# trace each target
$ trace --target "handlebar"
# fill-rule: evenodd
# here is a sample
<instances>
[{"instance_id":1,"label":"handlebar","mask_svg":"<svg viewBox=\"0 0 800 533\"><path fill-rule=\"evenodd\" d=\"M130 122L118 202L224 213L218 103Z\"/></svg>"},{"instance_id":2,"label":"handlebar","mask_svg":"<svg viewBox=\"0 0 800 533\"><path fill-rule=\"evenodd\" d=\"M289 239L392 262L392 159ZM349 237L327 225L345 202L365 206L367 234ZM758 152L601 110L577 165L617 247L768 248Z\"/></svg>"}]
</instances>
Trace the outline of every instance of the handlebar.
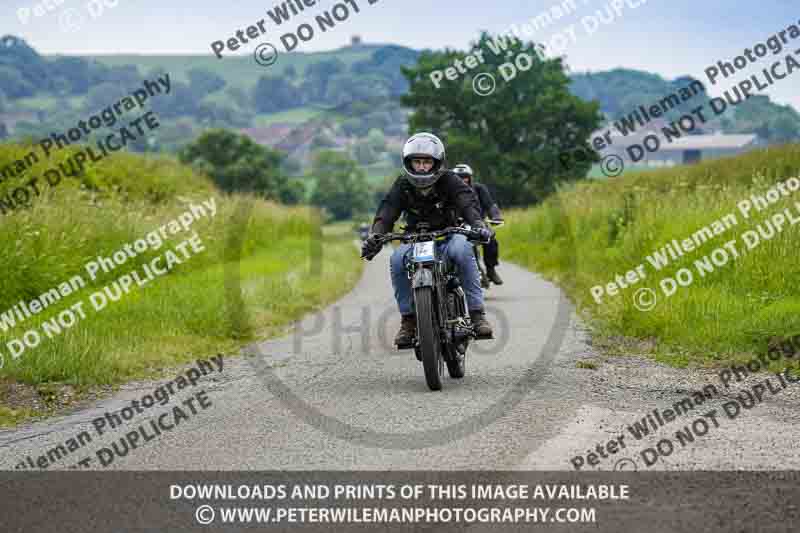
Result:
<instances>
[{"instance_id":1,"label":"handlebar","mask_svg":"<svg viewBox=\"0 0 800 533\"><path fill-rule=\"evenodd\" d=\"M382 244L394 241L401 241L405 243L414 242L425 240L432 240L438 237L454 234L460 234L464 235L470 240L479 240L480 236L477 231L461 227L451 227L440 230L430 231L415 233L390 233L376 236L378 241Z\"/></svg>"},{"instance_id":2,"label":"handlebar","mask_svg":"<svg viewBox=\"0 0 800 533\"><path fill-rule=\"evenodd\" d=\"M415 243L419 241L424 241L433 240L439 237L454 234L460 234L466 236L468 240L481 241L481 236L477 230L469 229L465 227L449 227L441 230L428 231L424 231L416 233L406 232L402 232L388 233L374 236L377 242L382 246L393 241L400 241L404 243ZM493 225L501 226L505 223L501 220L493 220L489 222ZM361 258L366 258L363 254Z\"/></svg>"}]
</instances>

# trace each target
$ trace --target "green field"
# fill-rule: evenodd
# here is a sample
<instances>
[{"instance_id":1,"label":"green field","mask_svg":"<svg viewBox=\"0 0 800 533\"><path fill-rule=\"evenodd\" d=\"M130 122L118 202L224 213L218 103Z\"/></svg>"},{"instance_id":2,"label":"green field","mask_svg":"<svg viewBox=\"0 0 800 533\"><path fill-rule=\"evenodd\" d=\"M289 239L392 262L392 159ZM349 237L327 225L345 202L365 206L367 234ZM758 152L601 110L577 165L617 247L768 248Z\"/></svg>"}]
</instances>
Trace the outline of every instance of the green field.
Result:
<instances>
[{"instance_id":1,"label":"green field","mask_svg":"<svg viewBox=\"0 0 800 533\"><path fill-rule=\"evenodd\" d=\"M22 98L15 100L15 104L23 108L39 111L46 111L57 110L58 106L58 99L51 96L38 96L36 97ZM72 108L80 108L84 106L86 98L85 96L73 96L66 98L66 100Z\"/></svg>"},{"instance_id":2,"label":"green field","mask_svg":"<svg viewBox=\"0 0 800 533\"><path fill-rule=\"evenodd\" d=\"M90 56L94 59L109 66L136 65L144 76L153 69L163 69L170 73L172 78L184 82L188 81L186 72L194 68L200 68L212 71L225 78L229 86L236 86L246 89L251 89L262 75L281 77L285 75L285 69L293 65L300 79L306 66L313 63L337 58L348 66L356 62L369 59L376 47L370 46L361 46L356 48L348 47L326 52L304 53L300 52L280 53L275 64L268 67L262 67L255 62L252 55L228 56L218 60L209 49L209 55L104 55Z\"/></svg>"},{"instance_id":3,"label":"green field","mask_svg":"<svg viewBox=\"0 0 800 533\"><path fill-rule=\"evenodd\" d=\"M678 365L715 364L725 361L743 361L755 354L766 353L771 343L800 334L800 290L796 284L800 271L796 257L800 244L799 229L787 226L775 236L749 251L741 235L800 199L800 193L746 219L739 214L739 224L658 270L645 259L674 239L680 242L727 214L738 214L737 203L753 194L763 194L772 184L800 174L800 144L755 151L741 156L668 169L635 173L612 180L590 180L566 187L537 208L512 212L507 216L508 224L499 233L504 257L531 268L558 282L589 317L598 344L605 343L619 352L629 339L633 346L651 345L657 359ZM741 255L736 259L730 252L728 262L701 276L695 263L733 239ZM606 285L643 263L645 278L601 297L598 304L592 296L591 288ZM694 273L693 281L669 296L661 290L661 279L675 276L682 267ZM639 289L651 289L657 298L655 306L648 310L649 297L634 303Z\"/></svg>"},{"instance_id":4,"label":"green field","mask_svg":"<svg viewBox=\"0 0 800 533\"><path fill-rule=\"evenodd\" d=\"M311 106L307 106L276 113L257 115L254 119L254 127L267 127L276 123L284 123L301 124L307 121L325 114L325 109Z\"/></svg>"},{"instance_id":5,"label":"green field","mask_svg":"<svg viewBox=\"0 0 800 533\"><path fill-rule=\"evenodd\" d=\"M380 162L372 165L360 165L366 174L368 182L372 185L380 185L384 183L389 179L395 179L400 172L400 170L395 165L384 162Z\"/></svg>"}]
</instances>

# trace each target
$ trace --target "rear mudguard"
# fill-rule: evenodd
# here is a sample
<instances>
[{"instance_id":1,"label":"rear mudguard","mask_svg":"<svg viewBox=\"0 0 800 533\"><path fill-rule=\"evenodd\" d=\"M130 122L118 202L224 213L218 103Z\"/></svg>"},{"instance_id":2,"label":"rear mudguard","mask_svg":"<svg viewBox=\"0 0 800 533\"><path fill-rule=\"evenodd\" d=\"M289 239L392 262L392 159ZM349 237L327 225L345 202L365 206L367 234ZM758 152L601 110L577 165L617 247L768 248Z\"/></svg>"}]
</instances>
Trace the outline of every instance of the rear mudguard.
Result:
<instances>
[{"instance_id":1,"label":"rear mudguard","mask_svg":"<svg viewBox=\"0 0 800 533\"><path fill-rule=\"evenodd\" d=\"M428 268L418 268L414 274L412 282L412 288L414 289L422 287L433 287L434 283L433 271Z\"/></svg>"}]
</instances>

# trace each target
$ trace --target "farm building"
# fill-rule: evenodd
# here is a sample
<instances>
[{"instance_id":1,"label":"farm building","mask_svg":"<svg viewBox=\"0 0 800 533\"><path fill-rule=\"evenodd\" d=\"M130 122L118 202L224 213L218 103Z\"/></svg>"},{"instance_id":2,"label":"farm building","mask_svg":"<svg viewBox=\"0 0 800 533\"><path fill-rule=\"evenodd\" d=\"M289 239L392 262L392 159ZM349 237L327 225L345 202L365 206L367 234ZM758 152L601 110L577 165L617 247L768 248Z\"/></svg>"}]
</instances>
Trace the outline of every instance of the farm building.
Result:
<instances>
[{"instance_id":1,"label":"farm building","mask_svg":"<svg viewBox=\"0 0 800 533\"><path fill-rule=\"evenodd\" d=\"M670 166L682 164L691 164L704 160L736 155L757 148L761 144L756 134L716 134L690 135L675 140L671 143L663 143L658 151L646 154L646 159L648 166Z\"/></svg>"}]
</instances>

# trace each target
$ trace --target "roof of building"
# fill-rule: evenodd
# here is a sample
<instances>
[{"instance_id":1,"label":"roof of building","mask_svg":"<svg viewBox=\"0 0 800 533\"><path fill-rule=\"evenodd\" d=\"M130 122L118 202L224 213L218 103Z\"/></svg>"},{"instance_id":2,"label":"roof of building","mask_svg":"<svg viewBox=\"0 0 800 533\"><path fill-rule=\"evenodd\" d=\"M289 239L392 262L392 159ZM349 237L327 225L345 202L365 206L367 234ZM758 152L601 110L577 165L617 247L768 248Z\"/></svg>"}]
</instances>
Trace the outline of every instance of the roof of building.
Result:
<instances>
[{"instance_id":1,"label":"roof of building","mask_svg":"<svg viewBox=\"0 0 800 533\"><path fill-rule=\"evenodd\" d=\"M698 150L719 149L735 149L744 147L753 143L758 139L756 134L713 134L709 135L687 135L675 140L671 143L662 143L660 150L669 151Z\"/></svg>"},{"instance_id":2,"label":"roof of building","mask_svg":"<svg viewBox=\"0 0 800 533\"><path fill-rule=\"evenodd\" d=\"M256 143L272 147L282 141L295 129L296 125L292 123L275 123L266 127L246 128L239 131L252 138Z\"/></svg>"}]
</instances>

